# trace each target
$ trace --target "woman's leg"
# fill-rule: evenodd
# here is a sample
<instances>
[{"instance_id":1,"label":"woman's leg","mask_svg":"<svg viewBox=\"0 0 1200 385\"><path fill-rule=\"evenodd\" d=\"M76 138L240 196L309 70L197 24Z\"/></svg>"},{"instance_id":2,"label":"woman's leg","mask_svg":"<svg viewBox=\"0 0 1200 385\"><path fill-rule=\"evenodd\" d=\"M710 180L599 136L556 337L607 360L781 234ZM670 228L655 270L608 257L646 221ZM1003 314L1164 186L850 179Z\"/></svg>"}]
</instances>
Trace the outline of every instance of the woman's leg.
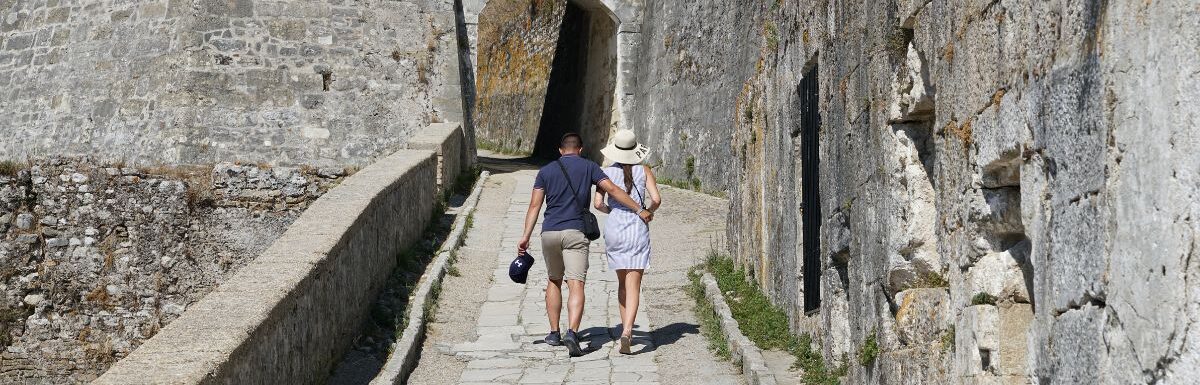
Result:
<instances>
[{"instance_id":1,"label":"woman's leg","mask_svg":"<svg viewBox=\"0 0 1200 385\"><path fill-rule=\"evenodd\" d=\"M624 328L622 334L624 336L632 335L632 330L635 320L638 307L639 306L641 282L643 273L643 269L633 269L629 270L622 270L625 274L620 280L624 287L618 290L624 294L625 299L623 303L622 319Z\"/></svg>"},{"instance_id":2,"label":"woman's leg","mask_svg":"<svg viewBox=\"0 0 1200 385\"><path fill-rule=\"evenodd\" d=\"M622 322L624 322L626 310L625 278L629 270L619 269L616 272L618 280L618 293L617 291L618 299L619 311Z\"/></svg>"}]
</instances>

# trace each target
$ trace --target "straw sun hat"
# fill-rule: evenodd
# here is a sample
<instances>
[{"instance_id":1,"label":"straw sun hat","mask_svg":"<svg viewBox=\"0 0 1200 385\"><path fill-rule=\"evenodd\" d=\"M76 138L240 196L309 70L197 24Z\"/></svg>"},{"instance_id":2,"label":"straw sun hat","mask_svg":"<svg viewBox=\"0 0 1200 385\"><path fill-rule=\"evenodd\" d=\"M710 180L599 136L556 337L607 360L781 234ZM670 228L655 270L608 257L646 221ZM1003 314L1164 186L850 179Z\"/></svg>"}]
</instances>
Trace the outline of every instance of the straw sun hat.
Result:
<instances>
[{"instance_id":1,"label":"straw sun hat","mask_svg":"<svg viewBox=\"0 0 1200 385\"><path fill-rule=\"evenodd\" d=\"M649 154L649 150L645 145L638 143L636 136L632 130L622 129L615 133L609 145L600 151L605 157L614 162L624 164L639 164L643 162Z\"/></svg>"}]
</instances>

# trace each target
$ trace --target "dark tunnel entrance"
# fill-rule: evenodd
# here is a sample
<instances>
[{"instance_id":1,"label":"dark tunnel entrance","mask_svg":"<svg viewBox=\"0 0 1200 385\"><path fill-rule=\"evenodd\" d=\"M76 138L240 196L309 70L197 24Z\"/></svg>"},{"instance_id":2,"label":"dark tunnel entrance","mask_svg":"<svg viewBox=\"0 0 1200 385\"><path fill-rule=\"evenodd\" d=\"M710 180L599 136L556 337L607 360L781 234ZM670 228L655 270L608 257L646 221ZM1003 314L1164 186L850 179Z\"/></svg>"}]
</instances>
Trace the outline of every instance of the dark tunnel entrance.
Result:
<instances>
[{"instance_id":1,"label":"dark tunnel entrance","mask_svg":"<svg viewBox=\"0 0 1200 385\"><path fill-rule=\"evenodd\" d=\"M592 3L568 1L550 74L543 111L533 153L536 158L555 159L559 156L557 149L562 135L571 132L580 133L584 140L584 156L599 163L602 159L599 150L606 144L612 124L616 71L616 23L596 0Z\"/></svg>"}]
</instances>

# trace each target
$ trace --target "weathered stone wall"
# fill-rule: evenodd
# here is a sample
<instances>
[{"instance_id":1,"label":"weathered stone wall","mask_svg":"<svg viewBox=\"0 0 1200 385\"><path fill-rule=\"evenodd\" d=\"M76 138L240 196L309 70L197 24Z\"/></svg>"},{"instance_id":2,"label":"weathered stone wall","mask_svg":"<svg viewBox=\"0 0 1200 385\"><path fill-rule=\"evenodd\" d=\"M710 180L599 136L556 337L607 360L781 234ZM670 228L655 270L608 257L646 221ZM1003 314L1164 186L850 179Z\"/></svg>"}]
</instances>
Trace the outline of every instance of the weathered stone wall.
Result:
<instances>
[{"instance_id":1,"label":"weathered stone wall","mask_svg":"<svg viewBox=\"0 0 1200 385\"><path fill-rule=\"evenodd\" d=\"M210 163L236 160L282 164L365 165L373 158L399 148L417 129L462 113L461 98L454 97L460 87L455 13L450 0L324 2L249 0L223 1L177 0L139 1L11 0L0 2L0 109L0 124L11 135L0 143L0 158L19 159L32 156L91 154L108 160L144 164Z\"/></svg>"},{"instance_id":2,"label":"weathered stone wall","mask_svg":"<svg viewBox=\"0 0 1200 385\"><path fill-rule=\"evenodd\" d=\"M658 176L683 184L698 184L701 189L710 192L725 192L736 176L732 160L740 154L730 144L734 121L739 113L734 103L742 84L755 69L757 46L757 20L760 10L735 0L703 1L666 0L647 3L641 31L637 70L637 83L633 98L638 108L634 111L631 124L641 140L651 147L650 163L658 166L655 171Z\"/></svg>"},{"instance_id":3,"label":"weathered stone wall","mask_svg":"<svg viewBox=\"0 0 1200 385\"><path fill-rule=\"evenodd\" d=\"M101 167L86 159L54 159L35 163L0 179L0 383L45 382L75 382L91 380L174 319L233 272L267 247L306 207L345 175L344 169L263 168L225 164L210 168L197 167L142 169L127 167Z\"/></svg>"},{"instance_id":4,"label":"weathered stone wall","mask_svg":"<svg viewBox=\"0 0 1200 385\"><path fill-rule=\"evenodd\" d=\"M440 123L431 125L409 141L407 145L407 149L435 151L437 159L436 183L438 187L438 193L445 193L453 189L458 178L463 172L467 172L472 166L475 151L466 141L461 123Z\"/></svg>"},{"instance_id":5,"label":"weathered stone wall","mask_svg":"<svg viewBox=\"0 0 1200 385\"><path fill-rule=\"evenodd\" d=\"M540 124L561 25L566 8L566 0L491 0L479 15L478 36L479 40L476 121L478 139L485 147L532 153Z\"/></svg>"},{"instance_id":6,"label":"weathered stone wall","mask_svg":"<svg viewBox=\"0 0 1200 385\"><path fill-rule=\"evenodd\" d=\"M394 268L403 250L421 237L437 201L436 160L434 151L401 150L359 171L316 201L268 248L127 357L118 362L96 382L102 384L213 383L315 383L325 377L353 342L372 302Z\"/></svg>"},{"instance_id":7,"label":"weathered stone wall","mask_svg":"<svg viewBox=\"0 0 1200 385\"><path fill-rule=\"evenodd\" d=\"M1191 256L1200 242L1197 209L1196 113L1190 107L1200 94L1195 57L1200 50L1200 12L1192 2L1004 1L971 2L916 1L860 2L840 1L731 3L661 2L646 9L639 100L644 109L640 132L665 159L668 178L727 179L731 201L730 249L776 302L788 309L796 330L820 333L826 358L835 363L848 358L849 383L1184 383L1200 374L1200 348L1190 342L1200 332L1194 307L1200 264ZM821 235L822 298L819 315L803 316L801 210L801 99L797 89L805 73L815 67L819 85ZM883 352L867 365L860 365L858 354L873 333ZM692 134L682 130L692 118L715 127Z\"/></svg>"}]
</instances>

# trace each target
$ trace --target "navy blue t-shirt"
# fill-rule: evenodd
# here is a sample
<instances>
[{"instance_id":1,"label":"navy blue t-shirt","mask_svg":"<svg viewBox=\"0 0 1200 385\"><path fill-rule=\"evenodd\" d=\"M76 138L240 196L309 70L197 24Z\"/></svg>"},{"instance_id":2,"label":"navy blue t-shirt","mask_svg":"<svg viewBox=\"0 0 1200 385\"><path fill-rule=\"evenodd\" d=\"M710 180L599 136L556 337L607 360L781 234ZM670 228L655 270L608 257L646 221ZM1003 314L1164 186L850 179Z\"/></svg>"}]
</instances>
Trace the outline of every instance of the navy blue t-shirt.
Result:
<instances>
[{"instance_id":1,"label":"navy blue t-shirt","mask_svg":"<svg viewBox=\"0 0 1200 385\"><path fill-rule=\"evenodd\" d=\"M548 164L540 169L535 180L534 189L543 189L545 194L546 206L542 231L583 230L582 214L583 210L590 209L592 186L598 184L604 180L609 179L597 164L591 161L575 155L567 155L559 159L565 167L570 178L566 177L557 161ZM573 197L568 181L575 186L578 197Z\"/></svg>"}]
</instances>

